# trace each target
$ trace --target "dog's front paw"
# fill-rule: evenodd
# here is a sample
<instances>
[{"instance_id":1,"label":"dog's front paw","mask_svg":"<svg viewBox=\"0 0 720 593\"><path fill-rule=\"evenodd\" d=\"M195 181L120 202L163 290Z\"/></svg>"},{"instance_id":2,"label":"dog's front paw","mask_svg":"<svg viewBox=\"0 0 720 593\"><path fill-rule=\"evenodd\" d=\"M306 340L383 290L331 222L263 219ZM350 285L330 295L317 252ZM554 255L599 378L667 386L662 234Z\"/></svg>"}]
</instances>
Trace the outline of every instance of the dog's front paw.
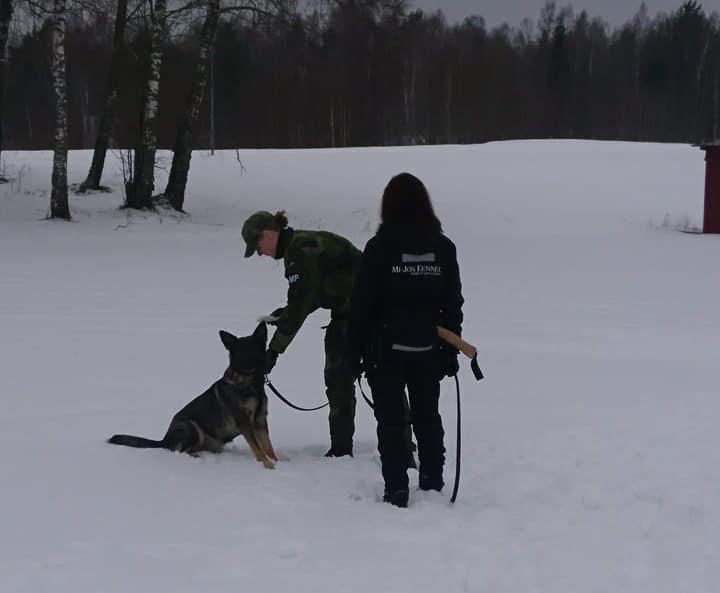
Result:
<instances>
[{"instance_id":1,"label":"dog's front paw","mask_svg":"<svg viewBox=\"0 0 720 593\"><path fill-rule=\"evenodd\" d=\"M262 461L263 465L266 469L273 469L275 468L275 464L271 461L268 459Z\"/></svg>"}]
</instances>

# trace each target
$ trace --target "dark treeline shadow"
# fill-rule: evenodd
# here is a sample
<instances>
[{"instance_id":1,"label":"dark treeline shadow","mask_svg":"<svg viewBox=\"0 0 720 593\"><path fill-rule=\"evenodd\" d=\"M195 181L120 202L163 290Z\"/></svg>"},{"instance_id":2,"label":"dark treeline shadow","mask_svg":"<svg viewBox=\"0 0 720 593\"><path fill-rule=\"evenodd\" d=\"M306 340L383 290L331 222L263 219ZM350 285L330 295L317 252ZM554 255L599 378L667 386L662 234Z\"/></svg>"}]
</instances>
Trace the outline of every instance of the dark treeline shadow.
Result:
<instances>
[{"instance_id":1,"label":"dark treeline shadow","mask_svg":"<svg viewBox=\"0 0 720 593\"><path fill-rule=\"evenodd\" d=\"M207 90L195 130L195 146L208 147L210 140L209 97L214 98L215 148L256 147L327 147L456 143L469 143L518 138L573 138L687 142L709 141L718 137L720 97L720 22L716 15L707 16L699 2L687 1L671 13L650 18L643 8L627 23L612 30L601 20L548 2L535 25L526 20L520 27L503 26L489 30L480 16L449 26L441 13L426 14L396 0L337 1L325 3L326 10L283 19L223 20L219 25L214 52L212 88ZM45 149L52 145L53 104L48 47L50 30L47 26L21 37L9 47L4 108L4 144L7 149ZM101 116L114 24L101 16L91 21L78 17L69 19L66 38L70 148L92 148ZM162 65L158 137L160 147L172 147L184 110L190 82L188 72L197 52L198 30L189 24L184 33L170 38ZM130 147L136 139L143 82L142 57L148 31L130 28L119 81L118 125L114 144Z\"/></svg>"}]
</instances>

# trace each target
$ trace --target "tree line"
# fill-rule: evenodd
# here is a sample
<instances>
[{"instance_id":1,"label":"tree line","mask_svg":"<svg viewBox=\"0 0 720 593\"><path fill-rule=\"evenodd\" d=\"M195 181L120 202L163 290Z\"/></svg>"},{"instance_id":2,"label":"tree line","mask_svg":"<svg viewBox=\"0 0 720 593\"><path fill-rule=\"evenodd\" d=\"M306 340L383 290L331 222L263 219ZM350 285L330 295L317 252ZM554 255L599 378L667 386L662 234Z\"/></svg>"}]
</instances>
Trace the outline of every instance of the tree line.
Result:
<instances>
[{"instance_id":1,"label":"tree line","mask_svg":"<svg viewBox=\"0 0 720 593\"><path fill-rule=\"evenodd\" d=\"M527 138L573 138L689 142L715 141L720 129L720 19L693 0L682 2L675 11L650 18L644 5L629 22L612 29L600 19L552 2L546 3L535 23L527 18L518 26L503 25L489 30L481 16L472 16L457 24L448 24L441 12L416 11L408 0L315 0L311 10L301 10L293 0L117 0L0 0L0 42L8 45L0 79L1 146L9 149L94 148L94 159L82 189L100 188L103 162L109 146L134 149L127 159L126 200L131 207L152 207L159 197L181 211L192 148L283 147L330 147L484 142L492 140ZM169 182L163 193L154 187L154 160L157 147L172 148L174 156ZM7 35L14 8L35 17Z\"/></svg>"}]
</instances>

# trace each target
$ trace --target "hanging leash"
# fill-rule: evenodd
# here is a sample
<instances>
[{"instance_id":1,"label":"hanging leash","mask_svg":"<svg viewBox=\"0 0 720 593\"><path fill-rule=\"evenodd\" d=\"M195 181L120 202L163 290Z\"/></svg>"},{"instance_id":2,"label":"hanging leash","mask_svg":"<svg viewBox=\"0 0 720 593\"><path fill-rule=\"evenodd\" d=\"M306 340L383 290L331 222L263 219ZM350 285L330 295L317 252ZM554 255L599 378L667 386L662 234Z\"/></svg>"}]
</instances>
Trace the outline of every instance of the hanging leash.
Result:
<instances>
[{"instance_id":1,"label":"hanging leash","mask_svg":"<svg viewBox=\"0 0 720 593\"><path fill-rule=\"evenodd\" d=\"M439 337L456 348L471 360L470 368L475 378L479 382L484 376L477 361L477 349L471 344L467 342L453 332L439 325L437 329ZM456 452L455 475L453 488L450 500L451 505L455 503L458 494L461 470L461 403L459 379L456 372L454 376L456 387L456 400L457 412L456 435ZM360 377L358 377L357 382L363 398L369 406L374 410L374 403L367 396L363 390Z\"/></svg>"},{"instance_id":2,"label":"hanging leash","mask_svg":"<svg viewBox=\"0 0 720 593\"><path fill-rule=\"evenodd\" d=\"M451 504L455 503L459 487L461 463L461 417L460 394L460 388L457 373L454 377L456 385L457 399L457 416L456 439L456 453L455 476L452 494L450 500Z\"/></svg>"},{"instance_id":3,"label":"hanging leash","mask_svg":"<svg viewBox=\"0 0 720 593\"><path fill-rule=\"evenodd\" d=\"M361 394L363 398L370 408L374 410L375 408L374 402L366 395L362 387L361 381L361 377L358 377L357 380L358 386L360 390Z\"/></svg>"},{"instance_id":4,"label":"hanging leash","mask_svg":"<svg viewBox=\"0 0 720 593\"><path fill-rule=\"evenodd\" d=\"M461 471L461 401L459 380L457 374L453 375L456 385L456 402L457 410L456 433L456 451L455 474L453 489L449 503L454 504L457 498ZM370 408L374 409L374 403L367 396L363 390L360 377L358 377L357 382L362 396Z\"/></svg>"},{"instance_id":5,"label":"hanging leash","mask_svg":"<svg viewBox=\"0 0 720 593\"><path fill-rule=\"evenodd\" d=\"M477 382L484 378L483 374L477 362L477 349L472 345L453 332L441 326L437 326L438 336L461 352L471 360L470 368ZM460 387L457 372L454 377L456 383L457 403L457 425L456 430L457 434L456 445L456 460L455 477L452 494L450 500L451 504L455 503L457 496L459 487L461 464L461 410Z\"/></svg>"},{"instance_id":6,"label":"hanging leash","mask_svg":"<svg viewBox=\"0 0 720 593\"><path fill-rule=\"evenodd\" d=\"M273 393L284 403L290 407L296 410L301 411L315 411L323 408L329 406L329 402L319 406L310 408L305 408L298 406L294 404L288 400L276 389L267 376L266 375L265 382L266 384Z\"/></svg>"}]
</instances>

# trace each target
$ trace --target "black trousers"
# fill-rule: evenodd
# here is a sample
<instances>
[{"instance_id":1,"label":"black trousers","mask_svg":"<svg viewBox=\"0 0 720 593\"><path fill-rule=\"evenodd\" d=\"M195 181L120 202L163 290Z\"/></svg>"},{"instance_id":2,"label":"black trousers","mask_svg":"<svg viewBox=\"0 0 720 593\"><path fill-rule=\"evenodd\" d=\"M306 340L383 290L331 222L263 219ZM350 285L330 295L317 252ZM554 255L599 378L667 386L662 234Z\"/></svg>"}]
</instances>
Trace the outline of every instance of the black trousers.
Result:
<instances>
[{"instance_id":1,"label":"black trousers","mask_svg":"<svg viewBox=\"0 0 720 593\"><path fill-rule=\"evenodd\" d=\"M437 356L434 351L420 353L393 351L368 376L375 407L374 412L377 422L378 447L382 466L382 472L387 492L408 488L407 463L407 442L408 420L405 408L405 393L406 387L410 406L410 421L417 440L420 474L441 481L445 456L444 433L438 407L440 384Z\"/></svg>"}]
</instances>

